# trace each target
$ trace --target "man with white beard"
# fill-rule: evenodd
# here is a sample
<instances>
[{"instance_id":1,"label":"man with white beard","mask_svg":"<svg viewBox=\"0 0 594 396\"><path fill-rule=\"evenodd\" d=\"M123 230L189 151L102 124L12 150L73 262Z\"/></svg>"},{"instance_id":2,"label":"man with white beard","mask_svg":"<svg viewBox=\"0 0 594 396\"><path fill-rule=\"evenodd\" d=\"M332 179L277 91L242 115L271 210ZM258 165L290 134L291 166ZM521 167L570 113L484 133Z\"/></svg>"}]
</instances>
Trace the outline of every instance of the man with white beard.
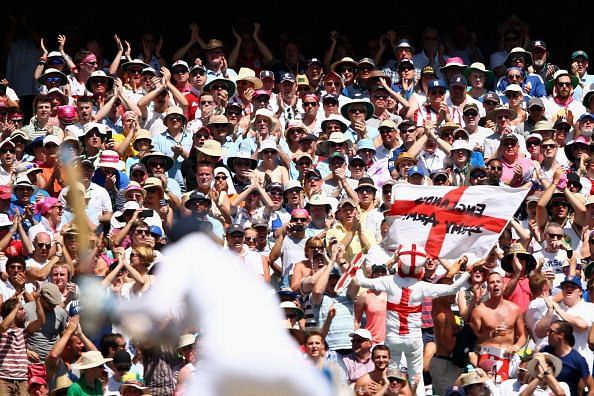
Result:
<instances>
[{"instance_id":1,"label":"man with white beard","mask_svg":"<svg viewBox=\"0 0 594 396\"><path fill-rule=\"evenodd\" d=\"M545 42L541 40L535 40L530 43L529 52L531 53L533 60L532 68L534 73L539 75L545 82L552 78L554 74L559 68L558 66L547 62L547 58L548 54L547 46Z\"/></svg>"}]
</instances>

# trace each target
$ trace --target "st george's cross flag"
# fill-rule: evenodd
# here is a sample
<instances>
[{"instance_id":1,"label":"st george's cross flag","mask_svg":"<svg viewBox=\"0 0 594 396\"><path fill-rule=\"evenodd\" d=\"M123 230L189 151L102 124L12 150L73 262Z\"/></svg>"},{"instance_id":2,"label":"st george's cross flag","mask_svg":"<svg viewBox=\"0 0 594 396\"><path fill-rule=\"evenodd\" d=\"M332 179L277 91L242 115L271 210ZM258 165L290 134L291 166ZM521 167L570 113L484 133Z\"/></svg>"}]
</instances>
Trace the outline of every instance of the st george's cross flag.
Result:
<instances>
[{"instance_id":1,"label":"st george's cross flag","mask_svg":"<svg viewBox=\"0 0 594 396\"><path fill-rule=\"evenodd\" d=\"M478 259L484 258L495 244L500 234L516 212L529 190L494 186L423 186L404 184L396 184L393 189L392 196L394 200L388 215L392 222L385 244L387 248L396 248L400 245L414 243L424 246L425 250L429 256L435 258L456 259L464 255Z\"/></svg>"}]
</instances>

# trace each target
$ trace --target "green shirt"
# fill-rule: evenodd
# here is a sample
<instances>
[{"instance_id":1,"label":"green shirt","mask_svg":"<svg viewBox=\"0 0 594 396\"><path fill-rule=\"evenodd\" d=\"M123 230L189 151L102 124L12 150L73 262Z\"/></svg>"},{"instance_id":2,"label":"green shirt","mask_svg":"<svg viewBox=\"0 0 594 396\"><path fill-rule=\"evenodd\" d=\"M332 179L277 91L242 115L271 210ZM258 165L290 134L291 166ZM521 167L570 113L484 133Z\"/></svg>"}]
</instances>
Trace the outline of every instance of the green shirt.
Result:
<instances>
[{"instance_id":1,"label":"green shirt","mask_svg":"<svg viewBox=\"0 0 594 396\"><path fill-rule=\"evenodd\" d=\"M90 387L84 380L85 379L81 378L75 382L68 390L67 396L99 396L103 395L103 385L99 380L95 380L94 387Z\"/></svg>"}]
</instances>

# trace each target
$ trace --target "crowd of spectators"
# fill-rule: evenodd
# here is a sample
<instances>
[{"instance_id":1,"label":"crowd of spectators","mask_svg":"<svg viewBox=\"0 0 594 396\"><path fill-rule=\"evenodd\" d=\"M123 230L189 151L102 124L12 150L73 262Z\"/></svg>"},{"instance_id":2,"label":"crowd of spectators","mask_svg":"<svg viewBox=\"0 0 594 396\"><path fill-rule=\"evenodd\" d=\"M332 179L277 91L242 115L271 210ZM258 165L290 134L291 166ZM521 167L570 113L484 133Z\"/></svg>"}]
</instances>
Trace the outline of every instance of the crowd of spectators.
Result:
<instances>
[{"instance_id":1,"label":"crowd of spectators","mask_svg":"<svg viewBox=\"0 0 594 396\"><path fill-rule=\"evenodd\" d=\"M594 128L594 75L588 74L589 52L566 43L572 54L560 65L551 64L545 37L530 37L526 24L513 16L499 25L500 49L488 56L472 32L460 25L447 41L435 27L423 28L418 42L389 30L359 59L346 38L332 31L327 52L304 57L297 42L286 42L278 54L263 41L260 23L234 34L234 43L204 37L197 24L190 25L189 40L168 59L162 57L164 38L145 33L138 44L114 36L115 57L106 60L97 41L68 54L68 36L58 35L56 48L47 48L43 37L31 44L16 35L8 54L7 75L0 83L0 395L182 395L191 376L200 375L200 328L187 328L174 346L136 339L108 320L98 328L81 320L85 275L98 278L106 295L117 301L141 299L159 280L159 271L176 271L161 261L181 218L208 236L277 294L298 354L359 395L593 395L594 293L594 159L591 142ZM386 345L386 292L361 287L356 279L337 293L336 284L359 253L370 254L364 267L365 277L399 276L399 255L384 244L391 227L388 215L397 185L404 183L427 186L502 186L530 190L489 255L472 269L468 285L453 295L422 300L423 377L408 375L406 362ZM431 256L418 282L452 284L465 260L452 261ZM11 32L30 29L26 22L14 20ZM217 265L202 262L194 250L196 265Z\"/></svg>"}]
</instances>

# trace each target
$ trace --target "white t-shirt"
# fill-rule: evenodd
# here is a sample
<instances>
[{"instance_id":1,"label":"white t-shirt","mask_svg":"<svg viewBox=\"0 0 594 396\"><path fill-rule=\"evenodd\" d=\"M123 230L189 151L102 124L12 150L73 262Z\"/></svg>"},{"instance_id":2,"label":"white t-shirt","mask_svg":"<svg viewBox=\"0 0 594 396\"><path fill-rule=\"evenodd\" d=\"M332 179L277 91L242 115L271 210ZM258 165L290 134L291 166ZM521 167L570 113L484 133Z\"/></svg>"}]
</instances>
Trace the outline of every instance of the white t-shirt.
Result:
<instances>
[{"instance_id":1,"label":"white t-shirt","mask_svg":"<svg viewBox=\"0 0 594 396\"><path fill-rule=\"evenodd\" d=\"M587 341L590 328L594 322L594 304L582 301L580 301L572 307L567 306L562 302L558 305L566 312L571 315L579 317L586 321L588 324L588 328L582 331L578 330L574 327L574 331L573 333L575 340L575 344L573 348L584 357L589 367L589 372L592 372L594 357L594 352L588 347L588 343ZM562 320L556 313L553 320Z\"/></svg>"},{"instance_id":2,"label":"white t-shirt","mask_svg":"<svg viewBox=\"0 0 594 396\"><path fill-rule=\"evenodd\" d=\"M551 270L555 273L555 279L553 283L553 287L558 287L565 277L562 268L564 263L568 260L566 251L561 249L557 252L552 253L547 251L543 249L533 255L538 263L541 258L544 259L544 263L542 267L542 271Z\"/></svg>"},{"instance_id":3,"label":"white t-shirt","mask_svg":"<svg viewBox=\"0 0 594 396\"><path fill-rule=\"evenodd\" d=\"M535 396L547 396L554 395L554 394L550 389L550 388L543 389L537 386L537 388L533 391L532 395ZM565 395L568 396L571 394L569 387L566 382L559 382L560 387L563 389ZM528 388L528 384L524 384L520 389L520 394L527 386Z\"/></svg>"}]
</instances>

